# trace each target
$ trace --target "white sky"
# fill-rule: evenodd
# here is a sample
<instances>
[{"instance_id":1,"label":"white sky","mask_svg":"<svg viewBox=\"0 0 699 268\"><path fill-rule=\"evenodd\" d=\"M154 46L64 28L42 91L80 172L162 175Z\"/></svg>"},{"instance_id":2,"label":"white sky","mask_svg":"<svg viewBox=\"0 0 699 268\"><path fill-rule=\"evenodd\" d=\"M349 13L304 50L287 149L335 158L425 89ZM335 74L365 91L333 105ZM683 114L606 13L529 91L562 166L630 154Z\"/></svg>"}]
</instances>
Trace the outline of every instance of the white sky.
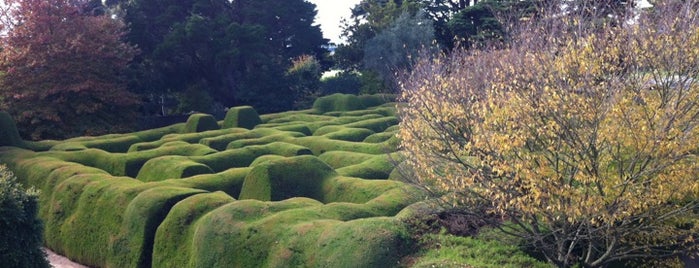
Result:
<instances>
[{"instance_id":1,"label":"white sky","mask_svg":"<svg viewBox=\"0 0 699 268\"><path fill-rule=\"evenodd\" d=\"M320 25L324 37L330 39L331 42L337 43L341 42L340 36L341 32L340 25L342 18L348 18L351 14L350 8L354 6L360 2L360 0L307 0L310 2L316 4L318 12L315 23Z\"/></svg>"}]
</instances>

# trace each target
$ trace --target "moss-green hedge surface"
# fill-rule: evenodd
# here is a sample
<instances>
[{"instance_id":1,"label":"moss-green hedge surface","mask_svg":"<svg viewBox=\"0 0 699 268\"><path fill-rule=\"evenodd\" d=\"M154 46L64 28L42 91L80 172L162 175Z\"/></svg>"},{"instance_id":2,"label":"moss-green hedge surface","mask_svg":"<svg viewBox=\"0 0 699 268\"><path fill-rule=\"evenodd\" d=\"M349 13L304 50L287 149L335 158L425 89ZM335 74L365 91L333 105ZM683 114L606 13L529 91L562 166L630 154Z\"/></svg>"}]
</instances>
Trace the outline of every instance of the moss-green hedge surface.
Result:
<instances>
[{"instance_id":1,"label":"moss-green hedge surface","mask_svg":"<svg viewBox=\"0 0 699 268\"><path fill-rule=\"evenodd\" d=\"M388 179L401 158L397 150L395 104L391 95L361 96L336 94L318 99L313 109L260 115L250 106L230 108L224 120L218 122L210 115L194 114L185 122L157 129L95 137L82 137L61 141L26 142L20 139L9 116L0 112L0 160L14 170L21 183L41 189L39 215L46 227L44 237L46 246L79 262L96 267L393 267L407 253L412 243L399 215L409 215L414 203L424 198L425 194L411 185Z\"/></svg>"}]
</instances>

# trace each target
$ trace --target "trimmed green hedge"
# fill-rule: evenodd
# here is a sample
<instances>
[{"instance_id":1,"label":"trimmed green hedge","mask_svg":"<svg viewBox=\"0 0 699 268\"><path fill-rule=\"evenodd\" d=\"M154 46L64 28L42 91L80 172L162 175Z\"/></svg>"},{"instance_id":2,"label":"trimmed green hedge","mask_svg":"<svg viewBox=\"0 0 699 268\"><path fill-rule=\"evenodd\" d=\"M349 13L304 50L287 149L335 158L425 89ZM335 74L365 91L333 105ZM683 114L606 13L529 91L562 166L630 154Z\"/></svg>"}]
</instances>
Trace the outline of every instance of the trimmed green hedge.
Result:
<instances>
[{"instance_id":1,"label":"trimmed green hedge","mask_svg":"<svg viewBox=\"0 0 699 268\"><path fill-rule=\"evenodd\" d=\"M215 118L211 115L205 114L191 114L185 124L184 131L186 133L201 132L210 130L214 130L221 129L217 122Z\"/></svg>"},{"instance_id":2,"label":"trimmed green hedge","mask_svg":"<svg viewBox=\"0 0 699 268\"><path fill-rule=\"evenodd\" d=\"M253 107L249 106L231 107L227 112L225 118L222 124L222 128L240 128L251 129L262 122L261 118L257 112Z\"/></svg>"},{"instance_id":3,"label":"trimmed green hedge","mask_svg":"<svg viewBox=\"0 0 699 268\"><path fill-rule=\"evenodd\" d=\"M15 123L10 115L4 111L0 111L0 146L10 146L23 147L24 143L20 136L17 128Z\"/></svg>"},{"instance_id":4,"label":"trimmed green hedge","mask_svg":"<svg viewBox=\"0 0 699 268\"><path fill-rule=\"evenodd\" d=\"M21 182L41 190L38 214L46 223L44 238L46 246L79 262L98 267L393 267L407 251L412 242L400 215L409 215L414 203L426 197L421 190L404 183L387 179L394 170L391 158L397 158L396 119L391 96L358 96L337 94L318 99L311 110L260 115L250 106L230 108L224 121L218 122L210 115L194 114L184 123L151 130L94 137L80 137L62 141L25 142L12 129L12 121L0 114L1 131L0 160L15 170Z\"/></svg>"}]
</instances>

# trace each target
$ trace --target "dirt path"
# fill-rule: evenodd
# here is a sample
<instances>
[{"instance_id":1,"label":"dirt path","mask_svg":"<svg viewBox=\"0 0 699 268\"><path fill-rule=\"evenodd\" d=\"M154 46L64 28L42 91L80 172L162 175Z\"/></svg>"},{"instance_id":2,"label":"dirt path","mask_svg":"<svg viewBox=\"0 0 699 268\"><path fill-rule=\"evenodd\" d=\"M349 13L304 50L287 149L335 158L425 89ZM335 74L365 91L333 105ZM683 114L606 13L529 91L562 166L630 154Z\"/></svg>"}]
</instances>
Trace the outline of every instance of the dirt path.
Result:
<instances>
[{"instance_id":1,"label":"dirt path","mask_svg":"<svg viewBox=\"0 0 699 268\"><path fill-rule=\"evenodd\" d=\"M55 253L50 250L45 248L44 250L46 251L48 259L52 267L57 268L89 268L89 267L70 261L69 259L59 255Z\"/></svg>"}]
</instances>

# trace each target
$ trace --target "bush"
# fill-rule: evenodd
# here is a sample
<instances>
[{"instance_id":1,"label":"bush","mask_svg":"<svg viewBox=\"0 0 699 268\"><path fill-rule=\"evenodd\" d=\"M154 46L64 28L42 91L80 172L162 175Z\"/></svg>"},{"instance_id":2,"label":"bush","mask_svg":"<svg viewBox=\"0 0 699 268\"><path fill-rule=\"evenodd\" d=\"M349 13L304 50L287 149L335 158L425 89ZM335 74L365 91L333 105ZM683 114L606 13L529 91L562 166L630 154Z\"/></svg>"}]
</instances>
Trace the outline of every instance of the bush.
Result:
<instances>
[{"instance_id":1,"label":"bush","mask_svg":"<svg viewBox=\"0 0 699 268\"><path fill-rule=\"evenodd\" d=\"M17 181L13 173L8 170L5 166L0 165L0 267L49 267L46 255L42 249L42 241L43 223L37 218L38 210L38 192L33 189L23 190L21 186Z\"/></svg>"},{"instance_id":2,"label":"bush","mask_svg":"<svg viewBox=\"0 0 699 268\"><path fill-rule=\"evenodd\" d=\"M337 93L350 94L359 94L359 91L362 86L362 81L360 77L356 72L347 71L343 71L336 74L336 75L321 79L321 89L322 95L329 95Z\"/></svg>"},{"instance_id":3,"label":"bush","mask_svg":"<svg viewBox=\"0 0 699 268\"><path fill-rule=\"evenodd\" d=\"M615 27L587 17L550 17L540 21L533 19L527 29L515 36L507 49L475 51L456 50L452 55L421 61L404 84L403 99L409 103L401 110L402 120L399 135L413 170L422 185L437 192L447 191L467 208L480 201L495 206L488 212L514 222L506 231L522 237L551 263L561 267L575 266L596 267L636 258L663 258L695 253L698 245L695 235L699 230L699 213L696 146L699 142L699 24L696 2L662 1L650 12L640 14L634 24Z\"/></svg>"},{"instance_id":4,"label":"bush","mask_svg":"<svg viewBox=\"0 0 699 268\"><path fill-rule=\"evenodd\" d=\"M20 136L15 123L10 115L6 112L0 110L0 146L20 146L24 144Z\"/></svg>"},{"instance_id":5,"label":"bush","mask_svg":"<svg viewBox=\"0 0 699 268\"><path fill-rule=\"evenodd\" d=\"M294 95L294 109L305 109L310 108L316 98L320 96L321 92L320 86L321 70L321 64L314 56L306 55L302 55L292 60L292 66L286 71L286 76L289 81L291 89Z\"/></svg>"},{"instance_id":6,"label":"bush","mask_svg":"<svg viewBox=\"0 0 699 268\"><path fill-rule=\"evenodd\" d=\"M189 87L182 92L178 92L176 95L178 103L175 113L180 114L185 114L194 112L207 113L214 113L214 100L209 94L207 90L207 86L203 83L199 83Z\"/></svg>"},{"instance_id":7,"label":"bush","mask_svg":"<svg viewBox=\"0 0 699 268\"><path fill-rule=\"evenodd\" d=\"M202 114L198 113L196 114L192 114L188 119L185 126L185 133L201 132L211 130L216 130L221 128L214 117L208 114Z\"/></svg>"}]
</instances>

